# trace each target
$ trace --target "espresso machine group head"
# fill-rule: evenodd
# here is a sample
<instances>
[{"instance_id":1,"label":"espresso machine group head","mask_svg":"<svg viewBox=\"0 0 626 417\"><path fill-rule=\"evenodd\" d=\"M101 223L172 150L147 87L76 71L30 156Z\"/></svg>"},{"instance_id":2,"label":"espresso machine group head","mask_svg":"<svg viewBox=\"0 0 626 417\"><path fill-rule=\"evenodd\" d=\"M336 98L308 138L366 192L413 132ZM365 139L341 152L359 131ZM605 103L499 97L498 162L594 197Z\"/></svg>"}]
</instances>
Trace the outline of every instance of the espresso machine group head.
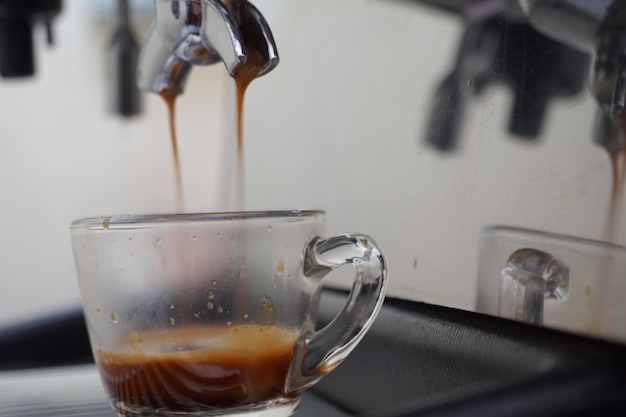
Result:
<instances>
[{"instance_id":1,"label":"espresso machine group head","mask_svg":"<svg viewBox=\"0 0 626 417\"><path fill-rule=\"evenodd\" d=\"M23 77L35 75L34 43L33 36L34 26L38 23L44 23L47 33L47 40L49 44L53 44L52 27L52 20L61 12L62 6L61 0L0 0L0 77Z\"/></svg>"},{"instance_id":2,"label":"espresso machine group head","mask_svg":"<svg viewBox=\"0 0 626 417\"><path fill-rule=\"evenodd\" d=\"M187 77L193 65L207 65L222 62L231 76L235 76L248 59L248 49L251 44L262 57L262 63L259 76L269 72L278 64L278 56L275 43L268 24L257 8L246 0L155 0L155 21L141 52L138 70L138 84L140 89L160 94L182 94Z\"/></svg>"},{"instance_id":3,"label":"espresso machine group head","mask_svg":"<svg viewBox=\"0 0 626 417\"><path fill-rule=\"evenodd\" d=\"M589 80L589 87L598 104L593 135L595 142L613 152L624 147L624 136L622 131L626 126L626 113L625 109L626 93L626 1L620 0L520 0L521 5L533 26L546 35L572 47L589 54L592 58Z\"/></svg>"},{"instance_id":4,"label":"espresso machine group head","mask_svg":"<svg viewBox=\"0 0 626 417\"><path fill-rule=\"evenodd\" d=\"M463 111L471 93L479 94L488 83L496 81L511 86L514 97L508 128L514 137L530 140L539 138L549 101L553 97L570 97L579 94L587 84L598 105L592 136L595 142L611 151L624 148L624 140L626 89L626 0L448 0L416 0L460 15L464 19L466 28L453 68L441 83L435 94L433 109L426 133L426 142L443 151L455 149L463 117Z\"/></svg>"}]
</instances>

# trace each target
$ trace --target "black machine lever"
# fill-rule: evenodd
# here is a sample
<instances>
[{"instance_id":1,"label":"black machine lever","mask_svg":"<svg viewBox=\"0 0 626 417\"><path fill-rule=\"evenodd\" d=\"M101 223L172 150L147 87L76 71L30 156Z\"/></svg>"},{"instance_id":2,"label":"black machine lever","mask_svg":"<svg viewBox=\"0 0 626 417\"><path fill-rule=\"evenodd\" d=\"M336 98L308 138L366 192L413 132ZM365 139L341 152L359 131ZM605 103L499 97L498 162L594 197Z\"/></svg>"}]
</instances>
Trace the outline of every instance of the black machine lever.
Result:
<instances>
[{"instance_id":1,"label":"black machine lever","mask_svg":"<svg viewBox=\"0 0 626 417\"><path fill-rule=\"evenodd\" d=\"M43 23L46 27L48 43L53 43L52 28L52 20L62 11L62 0L0 0L0 77L26 77L35 75L35 67L33 30L36 23Z\"/></svg>"}]
</instances>

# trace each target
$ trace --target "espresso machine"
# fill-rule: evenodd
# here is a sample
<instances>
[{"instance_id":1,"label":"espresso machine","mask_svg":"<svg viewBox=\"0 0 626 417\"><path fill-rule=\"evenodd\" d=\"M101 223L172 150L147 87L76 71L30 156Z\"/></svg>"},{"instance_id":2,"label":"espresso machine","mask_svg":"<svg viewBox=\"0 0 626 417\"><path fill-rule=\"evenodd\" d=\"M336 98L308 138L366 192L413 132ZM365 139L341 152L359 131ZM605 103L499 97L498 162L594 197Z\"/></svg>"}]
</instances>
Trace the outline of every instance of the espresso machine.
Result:
<instances>
[{"instance_id":1,"label":"espresso machine","mask_svg":"<svg viewBox=\"0 0 626 417\"><path fill-rule=\"evenodd\" d=\"M577 1L555 0L347 0L341 3L208 0L156 0L143 37L127 11L132 2L113 12L118 18L97 39L110 41L111 28L134 34L118 44L121 80L137 79L136 87L116 89L130 106L116 106L132 136L166 118L159 95L178 94L181 146L198 131L224 120L213 132L229 141L232 137L232 78L247 60L246 36L262 40L263 77L253 82L247 98L246 137L249 206L259 209L320 203L331 215L330 229L363 229L375 235L390 257L390 286L385 306L369 334L344 364L306 395L298 415L359 416L544 416L623 415L626 409L626 360L624 342L539 325L538 321L504 318L477 308L477 234L486 224L501 223L600 239L611 178L607 154L624 148L621 125L625 97L626 4L618 0ZM60 394L47 399L48 416L83 410L88 415L109 415L93 364L81 312L74 310L0 329L0 417L3 413L1 392L12 387L12 410L23 408L25 415L42 415L33 398L53 386ZM144 191L154 197L143 207L134 194L115 189L128 180L136 189L148 184L119 172L142 161L141 174L167 184L170 177L158 170L170 163L167 146L151 151L156 162L150 164L146 146L156 146L164 124L136 142L103 140L101 159L75 159L86 177L87 170L129 148L129 156L113 165L118 182L104 182L100 192L121 196L100 209L118 211L161 207L158 192L147 186ZM323 297L321 324L330 320L345 298L345 283L340 275ZM217 180L228 178L230 166L219 166L220 158L198 163L187 157L196 173L209 166L228 172ZM208 149L223 157L233 150L224 144ZM37 68L41 77L60 74L53 66ZM212 185L192 183L192 194L200 194ZM73 144L85 154L93 149L82 139ZM45 340L72 341L49 344L45 354L37 348ZM623 226L616 232L616 244L625 244ZM192 209L205 206L190 197ZM97 73L95 64L85 72ZM28 386L32 396L22 396Z\"/></svg>"}]
</instances>

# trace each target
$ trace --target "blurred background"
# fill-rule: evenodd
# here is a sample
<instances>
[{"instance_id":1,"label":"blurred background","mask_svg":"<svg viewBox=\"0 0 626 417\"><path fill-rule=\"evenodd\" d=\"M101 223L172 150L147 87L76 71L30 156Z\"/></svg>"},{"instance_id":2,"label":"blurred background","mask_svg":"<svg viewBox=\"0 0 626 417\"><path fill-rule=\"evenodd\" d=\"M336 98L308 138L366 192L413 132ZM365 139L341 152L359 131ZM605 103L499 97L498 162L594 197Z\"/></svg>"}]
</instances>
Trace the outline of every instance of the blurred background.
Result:
<instances>
[{"instance_id":1,"label":"blurred background","mask_svg":"<svg viewBox=\"0 0 626 417\"><path fill-rule=\"evenodd\" d=\"M255 0L272 28L282 63L273 71L252 83L245 102L245 155L247 209L323 208L328 212L328 233L358 231L373 235L389 258L390 296L473 310L475 301L479 234L486 225L498 224L514 225L596 239L601 239L611 191L611 170L607 151L593 143L591 135L597 105L587 90L550 101L540 135L533 141L511 137L508 127L514 95L504 82L487 83L467 104L454 152L442 152L426 143L425 135L436 104L435 91L454 65L460 45L467 41L462 18L414 1L370 0L317 1ZM110 111L111 82L110 43L118 24L115 1L66 0L54 24L55 44L44 48L44 29L35 30L37 74L33 79L0 79L0 280L0 325L49 314L80 305L68 229L71 220L87 216L176 211L174 173L165 103L158 95L142 94L143 112L134 118L122 118ZM193 69L184 95L178 101L177 121L186 211L228 210L234 179L234 85L221 64ZM145 38L153 15L152 1L131 0L134 31L139 42ZM617 243L626 244L624 221L615 234ZM472 90L474 80L459 83ZM337 276L335 286L347 282Z\"/></svg>"}]
</instances>

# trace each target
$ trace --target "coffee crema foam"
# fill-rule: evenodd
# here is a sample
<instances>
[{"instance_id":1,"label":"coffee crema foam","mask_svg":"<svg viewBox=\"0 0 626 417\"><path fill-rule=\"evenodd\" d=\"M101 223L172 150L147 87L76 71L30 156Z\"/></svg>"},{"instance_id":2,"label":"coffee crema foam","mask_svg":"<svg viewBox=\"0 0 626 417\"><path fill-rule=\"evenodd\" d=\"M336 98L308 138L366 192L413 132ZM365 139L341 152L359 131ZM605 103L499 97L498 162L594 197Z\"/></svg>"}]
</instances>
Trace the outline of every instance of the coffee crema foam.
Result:
<instances>
[{"instance_id":1,"label":"coffee crema foam","mask_svg":"<svg viewBox=\"0 0 626 417\"><path fill-rule=\"evenodd\" d=\"M147 332L133 332L111 350L97 349L95 355L105 387L114 403L128 409L155 408L180 412L191 412L209 409L235 408L290 397L285 388L297 334L279 326L240 325L229 327L186 327Z\"/></svg>"}]
</instances>

